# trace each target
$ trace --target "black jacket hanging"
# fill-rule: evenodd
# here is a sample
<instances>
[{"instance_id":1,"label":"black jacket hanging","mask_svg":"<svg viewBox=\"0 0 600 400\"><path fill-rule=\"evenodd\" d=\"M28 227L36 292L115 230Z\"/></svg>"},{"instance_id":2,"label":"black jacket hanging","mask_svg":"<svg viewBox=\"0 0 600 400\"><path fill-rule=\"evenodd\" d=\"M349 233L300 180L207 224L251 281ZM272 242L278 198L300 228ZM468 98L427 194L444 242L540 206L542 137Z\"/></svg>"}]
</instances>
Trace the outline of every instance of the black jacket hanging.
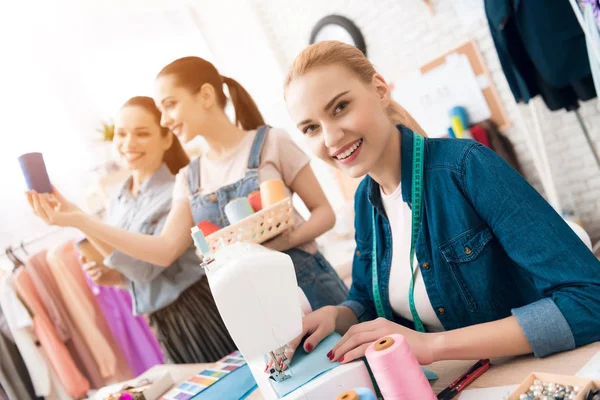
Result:
<instances>
[{"instance_id":1,"label":"black jacket hanging","mask_svg":"<svg viewBox=\"0 0 600 400\"><path fill-rule=\"evenodd\" d=\"M535 0L485 0L485 8L491 32L503 70L515 99L519 102L527 102L537 95L541 95L550 110L567 109L577 109L579 100L587 100L597 97L591 74L585 40L585 36L574 15L568 0L549 0L542 2Z\"/></svg>"}]
</instances>

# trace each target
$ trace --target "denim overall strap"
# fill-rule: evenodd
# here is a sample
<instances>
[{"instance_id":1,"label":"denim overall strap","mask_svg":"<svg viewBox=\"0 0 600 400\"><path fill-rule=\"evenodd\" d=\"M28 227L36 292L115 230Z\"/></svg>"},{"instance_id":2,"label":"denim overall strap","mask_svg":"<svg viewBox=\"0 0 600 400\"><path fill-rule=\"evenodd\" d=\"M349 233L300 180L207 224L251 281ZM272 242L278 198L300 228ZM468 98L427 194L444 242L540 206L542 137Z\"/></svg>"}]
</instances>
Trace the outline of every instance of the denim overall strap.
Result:
<instances>
[{"instance_id":1,"label":"denim overall strap","mask_svg":"<svg viewBox=\"0 0 600 400\"><path fill-rule=\"evenodd\" d=\"M248 170L255 170L259 168L260 164L260 159L262 150L267 133L270 127L267 125L263 125L257 129L256 135L252 145L248 161Z\"/></svg>"},{"instance_id":2,"label":"denim overall strap","mask_svg":"<svg viewBox=\"0 0 600 400\"><path fill-rule=\"evenodd\" d=\"M188 176L189 192L193 195L199 191L200 187L200 156L189 163L188 172Z\"/></svg>"}]
</instances>

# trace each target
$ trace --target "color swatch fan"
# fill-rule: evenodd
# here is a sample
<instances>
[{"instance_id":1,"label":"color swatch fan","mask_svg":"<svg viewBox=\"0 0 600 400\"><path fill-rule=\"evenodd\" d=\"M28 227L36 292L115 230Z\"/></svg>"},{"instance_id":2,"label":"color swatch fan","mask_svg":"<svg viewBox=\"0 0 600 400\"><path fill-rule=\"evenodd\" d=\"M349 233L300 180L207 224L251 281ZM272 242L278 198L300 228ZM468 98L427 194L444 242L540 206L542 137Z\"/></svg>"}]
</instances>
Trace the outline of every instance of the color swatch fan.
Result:
<instances>
[{"instance_id":1,"label":"color swatch fan","mask_svg":"<svg viewBox=\"0 0 600 400\"><path fill-rule=\"evenodd\" d=\"M243 373L244 369L248 369L246 362L240 352L236 351L220 360L215 363L215 367L201 371L176 387L161 397L161 400L180 400L203 399L205 392L209 398L219 398L224 400L226 399L219 394L224 390L236 398L243 398L254 390L256 385L249 371ZM223 385L227 385L227 389L224 389ZM250 380L246 379L249 375Z\"/></svg>"}]
</instances>

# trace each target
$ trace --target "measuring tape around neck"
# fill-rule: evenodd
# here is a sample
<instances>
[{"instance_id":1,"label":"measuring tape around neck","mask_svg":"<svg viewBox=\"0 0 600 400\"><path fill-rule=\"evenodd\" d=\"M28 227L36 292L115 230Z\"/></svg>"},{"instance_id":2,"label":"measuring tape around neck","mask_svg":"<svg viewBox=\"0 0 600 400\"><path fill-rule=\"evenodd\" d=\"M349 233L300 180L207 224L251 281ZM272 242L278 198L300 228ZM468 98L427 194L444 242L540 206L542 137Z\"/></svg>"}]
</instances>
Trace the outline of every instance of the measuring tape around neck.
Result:
<instances>
[{"instance_id":1,"label":"measuring tape around neck","mask_svg":"<svg viewBox=\"0 0 600 400\"><path fill-rule=\"evenodd\" d=\"M416 331L425 332L424 326L417 312L414 300L415 271L414 267L415 247L419 232L422 218L423 180L424 146L424 138L418 134L414 134L413 149L412 174L412 228L410 257L411 279L408 296L410 309ZM372 206L372 277L373 293L376 310L379 317L391 319L391 315L386 315L380 292L377 265L377 240L375 218L375 208Z\"/></svg>"}]
</instances>

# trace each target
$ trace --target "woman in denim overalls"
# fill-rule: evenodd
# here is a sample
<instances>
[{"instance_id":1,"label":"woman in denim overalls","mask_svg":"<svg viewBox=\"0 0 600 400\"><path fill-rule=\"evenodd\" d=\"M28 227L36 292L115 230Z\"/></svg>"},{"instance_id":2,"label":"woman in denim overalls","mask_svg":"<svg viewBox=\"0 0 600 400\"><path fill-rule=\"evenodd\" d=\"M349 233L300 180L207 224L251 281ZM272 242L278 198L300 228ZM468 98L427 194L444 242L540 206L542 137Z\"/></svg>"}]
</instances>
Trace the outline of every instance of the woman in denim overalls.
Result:
<instances>
[{"instance_id":1,"label":"woman in denim overalls","mask_svg":"<svg viewBox=\"0 0 600 400\"><path fill-rule=\"evenodd\" d=\"M212 193L204 195L199 195L200 181L200 157L190 162L188 179L190 191L193 195L191 202L192 215L196 224L202 221L208 221L221 227L229 226L229 222L223 208L233 199L240 197L245 197L252 192L258 190L260 185L258 171L262 149L269 127L263 125L258 130L252 146L245 176L237 182L223 187ZM283 251L291 257L295 267L298 284L305 294L314 310L327 305L337 305L346 299L347 290L342 281L324 257L318 252L314 255L297 248L293 248Z\"/></svg>"},{"instance_id":2,"label":"woman in denim overalls","mask_svg":"<svg viewBox=\"0 0 600 400\"><path fill-rule=\"evenodd\" d=\"M166 66L157 76L155 102L162 113L161 125L174 133L185 144L200 134L209 146L209 154L193 161L177 175L172 206L161 230L149 235L110 226L79 212L62 211L51 206L44 197L39 199L44 207L46 218L51 224L76 227L88 236L96 238L132 257L160 266L168 267L193 244L189 230L200 221L210 221L221 227L229 225L222 208L233 198L245 196L259 188L259 175L268 173L281 176L289 190L297 193L311 212L310 219L263 245L287 253L293 260L299 285L306 295L313 309L340 304L347 296L347 288L326 260L316 250L314 239L333 227L335 216L308 162L307 156L296 147L285 132L268 128L250 95L233 79L221 76L212 64L198 57L184 57ZM219 188L224 174L218 168L204 176L205 182L200 182L200 166L216 160L224 160L224 168L232 165L234 183ZM173 320L175 316L167 312L160 316L165 321L197 327L197 331L215 326L211 321L194 318ZM246 173L234 182L240 170L238 145L244 145L244 150L249 153ZM231 123L224 110L228 100L223 89L224 83L228 88L229 96L235 110L235 124ZM261 156L264 164L273 157L278 159L276 164L260 165ZM192 345L181 342L173 350ZM251 147L247 147L250 140L249 134L254 136ZM295 156L290 158L283 150ZM180 188L185 193L180 197ZM287 146L280 147L287 140ZM228 154L233 158L222 157Z\"/></svg>"}]
</instances>

